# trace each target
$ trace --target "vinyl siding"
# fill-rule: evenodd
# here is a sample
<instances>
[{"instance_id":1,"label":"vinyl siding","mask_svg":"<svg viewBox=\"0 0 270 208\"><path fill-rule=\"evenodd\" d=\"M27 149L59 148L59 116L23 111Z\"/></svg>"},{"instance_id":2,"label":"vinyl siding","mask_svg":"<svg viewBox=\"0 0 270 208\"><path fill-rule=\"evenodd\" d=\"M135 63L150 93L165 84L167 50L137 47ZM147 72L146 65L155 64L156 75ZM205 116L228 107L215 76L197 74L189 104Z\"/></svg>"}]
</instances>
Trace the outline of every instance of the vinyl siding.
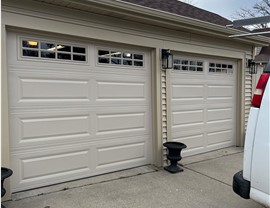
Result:
<instances>
[{"instance_id":1,"label":"vinyl siding","mask_svg":"<svg viewBox=\"0 0 270 208\"><path fill-rule=\"evenodd\" d=\"M253 75L249 74L248 68L246 68L245 75L245 128L246 128L248 120L249 113L251 105L252 95L252 76Z\"/></svg>"},{"instance_id":2,"label":"vinyl siding","mask_svg":"<svg viewBox=\"0 0 270 208\"><path fill-rule=\"evenodd\" d=\"M161 83L162 103L162 141L163 139L162 143L164 143L168 141L167 122L167 100L166 77L166 71L162 70L161 79ZM163 152L164 164L167 164L166 154L167 154L166 148L163 147Z\"/></svg>"}]
</instances>

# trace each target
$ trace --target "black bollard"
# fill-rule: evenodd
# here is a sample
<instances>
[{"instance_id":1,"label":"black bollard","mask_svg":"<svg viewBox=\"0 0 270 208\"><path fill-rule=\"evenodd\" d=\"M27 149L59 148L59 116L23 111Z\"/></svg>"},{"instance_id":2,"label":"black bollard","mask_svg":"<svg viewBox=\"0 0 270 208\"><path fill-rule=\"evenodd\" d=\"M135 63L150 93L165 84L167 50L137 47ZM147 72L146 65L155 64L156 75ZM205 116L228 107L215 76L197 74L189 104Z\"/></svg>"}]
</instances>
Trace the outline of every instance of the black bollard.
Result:
<instances>
[{"instance_id":1,"label":"black bollard","mask_svg":"<svg viewBox=\"0 0 270 208\"><path fill-rule=\"evenodd\" d=\"M182 149L186 148L187 146L185 144L178 142L167 142L162 145L166 147L168 151L167 158L170 162L170 165L163 168L166 170L171 173L183 172L183 169L177 165L178 164L176 163L182 159L181 154Z\"/></svg>"}]
</instances>

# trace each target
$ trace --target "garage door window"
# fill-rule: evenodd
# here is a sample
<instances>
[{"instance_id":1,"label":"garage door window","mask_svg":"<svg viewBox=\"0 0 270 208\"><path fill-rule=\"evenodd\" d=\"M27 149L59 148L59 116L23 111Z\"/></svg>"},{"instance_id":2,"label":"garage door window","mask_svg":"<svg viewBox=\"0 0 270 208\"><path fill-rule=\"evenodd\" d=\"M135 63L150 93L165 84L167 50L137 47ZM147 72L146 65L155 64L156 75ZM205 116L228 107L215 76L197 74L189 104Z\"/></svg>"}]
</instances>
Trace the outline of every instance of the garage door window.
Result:
<instances>
[{"instance_id":1,"label":"garage door window","mask_svg":"<svg viewBox=\"0 0 270 208\"><path fill-rule=\"evenodd\" d=\"M232 74L233 72L233 65L224 63L218 63L210 62L209 65L209 73L224 74Z\"/></svg>"},{"instance_id":2,"label":"garage door window","mask_svg":"<svg viewBox=\"0 0 270 208\"><path fill-rule=\"evenodd\" d=\"M100 49L98 51L98 62L99 64L114 65L124 66L139 67L143 67L144 65L144 55L139 53L135 53L118 50Z\"/></svg>"},{"instance_id":3,"label":"garage door window","mask_svg":"<svg viewBox=\"0 0 270 208\"><path fill-rule=\"evenodd\" d=\"M203 72L203 61L196 60L180 59L174 59L174 64L173 64L174 66L174 70L182 71L199 72Z\"/></svg>"},{"instance_id":4,"label":"garage door window","mask_svg":"<svg viewBox=\"0 0 270 208\"><path fill-rule=\"evenodd\" d=\"M60 60L65 61L69 61L86 62L86 47L75 46L71 45L57 43L51 42L42 41L28 40L22 40L21 43L22 57L32 58L43 59Z\"/></svg>"}]
</instances>

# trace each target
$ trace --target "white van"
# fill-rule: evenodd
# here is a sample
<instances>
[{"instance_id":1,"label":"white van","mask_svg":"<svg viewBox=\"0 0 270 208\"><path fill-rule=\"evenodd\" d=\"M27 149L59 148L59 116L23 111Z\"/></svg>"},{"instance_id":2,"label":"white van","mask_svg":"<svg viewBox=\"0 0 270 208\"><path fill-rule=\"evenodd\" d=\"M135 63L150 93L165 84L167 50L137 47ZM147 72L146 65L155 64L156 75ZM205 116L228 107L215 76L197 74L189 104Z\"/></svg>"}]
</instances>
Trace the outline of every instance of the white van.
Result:
<instances>
[{"instance_id":1,"label":"white van","mask_svg":"<svg viewBox=\"0 0 270 208\"><path fill-rule=\"evenodd\" d=\"M246 199L250 198L267 207L270 207L270 78L269 80L270 72L270 61L269 61L262 74L257 84L257 86L253 96L248 122L245 141L244 154L243 170L235 174L233 178L233 189L235 193Z\"/></svg>"}]
</instances>

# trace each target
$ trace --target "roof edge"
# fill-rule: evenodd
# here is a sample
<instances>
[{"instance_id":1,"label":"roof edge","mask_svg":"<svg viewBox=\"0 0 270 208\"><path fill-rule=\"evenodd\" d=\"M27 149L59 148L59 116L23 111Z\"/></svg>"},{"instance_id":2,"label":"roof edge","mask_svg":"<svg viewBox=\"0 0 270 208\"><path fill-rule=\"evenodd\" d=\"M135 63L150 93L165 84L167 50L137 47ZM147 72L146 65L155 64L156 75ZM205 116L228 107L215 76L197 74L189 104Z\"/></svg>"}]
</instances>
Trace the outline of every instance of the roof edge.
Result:
<instances>
[{"instance_id":1,"label":"roof edge","mask_svg":"<svg viewBox=\"0 0 270 208\"><path fill-rule=\"evenodd\" d=\"M150 17L160 19L171 22L177 23L181 23L194 26L192 27L203 28L209 30L211 35L214 31L225 37L227 36L229 39L229 35L235 35L241 33L241 34L246 33L240 30L233 28L229 28L225 26L218 25L211 23L195 19L188 17L175 14L147 7L119 0L76 0L78 1L72 0L68 1L75 2L84 2L93 3L108 7L108 5L113 8L115 8L114 12L118 12L119 8L126 11L128 16L128 14L137 13L141 15ZM251 36L253 37L237 38L233 39L243 42L251 43L261 45L269 45L270 39L266 37L262 36ZM207 31L204 32L207 33Z\"/></svg>"},{"instance_id":2,"label":"roof edge","mask_svg":"<svg viewBox=\"0 0 270 208\"><path fill-rule=\"evenodd\" d=\"M57 0L54 2L64 2L94 7L110 12L112 16L118 14L123 14L130 17L136 17L138 21L152 23L159 25L163 24L163 27L167 27L172 26L176 29L188 28L194 31L210 35L216 34L220 37L229 39L229 35L235 35L244 32L234 28L228 28L228 27L215 24L199 20L192 18L171 13L131 3L119 0ZM233 38L234 41L244 42L252 45L261 46L269 45L270 39L266 37L262 36L249 36L251 37L239 38ZM49 4L55 4L50 0L39 0L37 1L45 2Z\"/></svg>"}]
</instances>

